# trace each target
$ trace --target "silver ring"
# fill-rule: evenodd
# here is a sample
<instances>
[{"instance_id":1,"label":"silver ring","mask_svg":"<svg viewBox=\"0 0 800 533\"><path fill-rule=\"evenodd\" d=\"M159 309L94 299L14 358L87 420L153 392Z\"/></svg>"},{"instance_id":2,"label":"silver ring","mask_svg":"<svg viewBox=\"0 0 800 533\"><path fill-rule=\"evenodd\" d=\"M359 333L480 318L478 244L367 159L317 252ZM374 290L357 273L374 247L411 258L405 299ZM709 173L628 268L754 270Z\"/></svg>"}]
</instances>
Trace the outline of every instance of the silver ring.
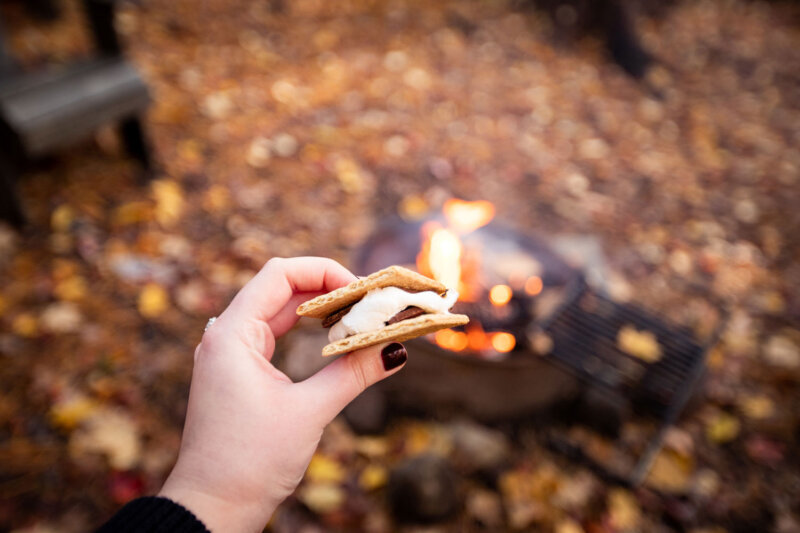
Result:
<instances>
[{"instance_id":1,"label":"silver ring","mask_svg":"<svg viewBox=\"0 0 800 533\"><path fill-rule=\"evenodd\" d=\"M212 317L210 318L209 318L206 325L205 324L204 332L208 330L216 320L218 318L216 317Z\"/></svg>"}]
</instances>

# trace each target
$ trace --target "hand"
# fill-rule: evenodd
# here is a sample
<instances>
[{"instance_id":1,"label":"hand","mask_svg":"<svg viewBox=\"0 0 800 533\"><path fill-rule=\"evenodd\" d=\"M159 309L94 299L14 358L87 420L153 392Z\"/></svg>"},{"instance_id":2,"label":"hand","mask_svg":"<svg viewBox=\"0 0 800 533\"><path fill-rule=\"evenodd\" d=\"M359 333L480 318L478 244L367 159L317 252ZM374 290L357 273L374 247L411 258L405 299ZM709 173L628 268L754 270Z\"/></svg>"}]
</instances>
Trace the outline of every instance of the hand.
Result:
<instances>
[{"instance_id":1,"label":"hand","mask_svg":"<svg viewBox=\"0 0 800 533\"><path fill-rule=\"evenodd\" d=\"M373 346L339 358L305 381L294 383L270 363L277 337L288 331L297 320L296 307L304 301L352 282L357 278L341 265L330 259L305 257L289 259L272 259L235 297L228 307L205 333L194 354L194 365L184 432L178 459L160 494L179 503L191 511L212 531L250 532L261 531L280 502L293 492L300 481L319 442L324 427L351 401L367 387L399 370L408 357L402 345Z\"/></svg>"}]
</instances>

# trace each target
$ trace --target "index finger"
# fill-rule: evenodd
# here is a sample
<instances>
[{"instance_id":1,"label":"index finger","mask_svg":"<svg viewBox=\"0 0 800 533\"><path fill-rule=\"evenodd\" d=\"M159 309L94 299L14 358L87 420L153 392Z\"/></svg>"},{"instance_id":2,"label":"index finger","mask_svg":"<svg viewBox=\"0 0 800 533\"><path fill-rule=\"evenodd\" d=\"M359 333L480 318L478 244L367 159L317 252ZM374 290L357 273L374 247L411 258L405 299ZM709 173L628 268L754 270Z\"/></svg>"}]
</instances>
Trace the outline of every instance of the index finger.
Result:
<instances>
[{"instance_id":1,"label":"index finger","mask_svg":"<svg viewBox=\"0 0 800 533\"><path fill-rule=\"evenodd\" d=\"M234 298L225 313L237 319L256 319L268 322L283 310L295 294L302 293L326 293L348 284L357 279L348 269L332 259L317 257L299 257L295 258L271 258L254 278L250 280ZM290 309L293 316L295 309Z\"/></svg>"}]
</instances>

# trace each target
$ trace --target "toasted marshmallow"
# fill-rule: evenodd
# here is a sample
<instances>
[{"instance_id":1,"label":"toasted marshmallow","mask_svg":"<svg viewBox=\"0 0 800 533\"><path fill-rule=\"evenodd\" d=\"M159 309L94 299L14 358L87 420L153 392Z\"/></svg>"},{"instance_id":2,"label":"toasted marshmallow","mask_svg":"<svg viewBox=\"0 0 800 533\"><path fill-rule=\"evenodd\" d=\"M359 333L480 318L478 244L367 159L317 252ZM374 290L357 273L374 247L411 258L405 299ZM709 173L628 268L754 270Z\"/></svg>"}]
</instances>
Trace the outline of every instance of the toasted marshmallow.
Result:
<instances>
[{"instance_id":1,"label":"toasted marshmallow","mask_svg":"<svg viewBox=\"0 0 800 533\"><path fill-rule=\"evenodd\" d=\"M458 292L454 290L449 290L442 296L432 291L413 293L408 292L396 287L385 287L370 291L358 302L351 308L349 312L330 328L328 337L330 342L334 342L356 334L380 329L394 316L407 307L411 306L418 307L430 313L441 314L450 314L449 311L458 299Z\"/></svg>"}]
</instances>

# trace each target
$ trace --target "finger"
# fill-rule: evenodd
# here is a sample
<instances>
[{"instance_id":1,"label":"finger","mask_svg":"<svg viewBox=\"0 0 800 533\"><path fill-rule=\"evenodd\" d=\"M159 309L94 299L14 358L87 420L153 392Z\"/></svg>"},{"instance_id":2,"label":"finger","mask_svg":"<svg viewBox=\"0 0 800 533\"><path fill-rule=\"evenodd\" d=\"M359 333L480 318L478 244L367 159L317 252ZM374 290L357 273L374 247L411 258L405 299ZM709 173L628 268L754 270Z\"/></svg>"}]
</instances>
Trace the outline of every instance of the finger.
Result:
<instances>
[{"instance_id":1,"label":"finger","mask_svg":"<svg viewBox=\"0 0 800 533\"><path fill-rule=\"evenodd\" d=\"M348 404L368 387L400 370L407 360L407 350L399 342L369 347L341 357L298 385L298 389L308 403L314 407L314 412L323 418L323 423L329 422Z\"/></svg>"},{"instance_id":2,"label":"finger","mask_svg":"<svg viewBox=\"0 0 800 533\"><path fill-rule=\"evenodd\" d=\"M267 262L261 270L235 297L224 314L228 315L232 322L239 320L257 319L268 322L284 308L295 293L314 292L328 292L348 284L358 278L333 259L314 257L274 258Z\"/></svg>"},{"instance_id":3,"label":"finger","mask_svg":"<svg viewBox=\"0 0 800 533\"><path fill-rule=\"evenodd\" d=\"M319 291L294 294L289 300L288 303L269 320L268 324L275 337L279 337L288 331L300 318L296 312L297 307L304 302L325 293Z\"/></svg>"}]
</instances>

